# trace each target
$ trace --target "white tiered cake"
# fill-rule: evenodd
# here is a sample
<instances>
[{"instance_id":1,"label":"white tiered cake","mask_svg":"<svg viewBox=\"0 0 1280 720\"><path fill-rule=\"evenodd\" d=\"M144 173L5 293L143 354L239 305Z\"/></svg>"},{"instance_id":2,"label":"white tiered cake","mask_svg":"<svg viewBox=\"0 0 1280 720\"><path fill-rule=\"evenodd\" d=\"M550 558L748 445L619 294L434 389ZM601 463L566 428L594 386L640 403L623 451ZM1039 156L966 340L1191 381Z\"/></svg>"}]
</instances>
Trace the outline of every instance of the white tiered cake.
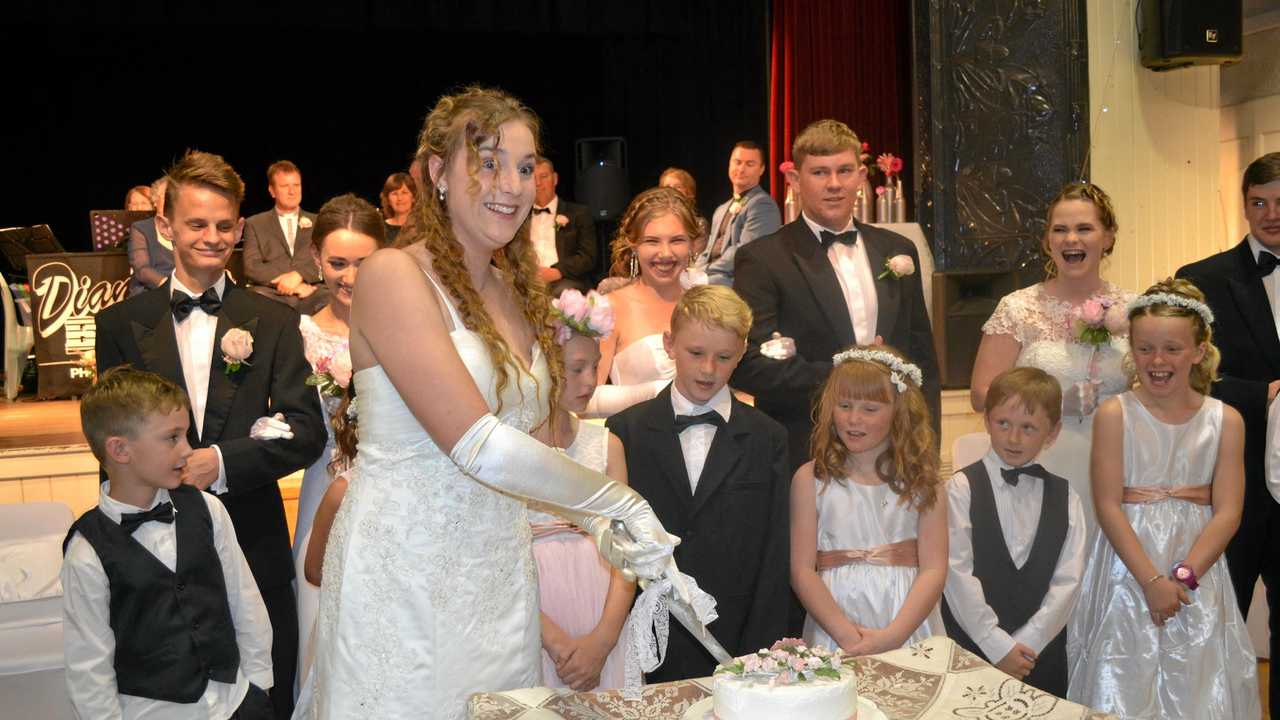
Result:
<instances>
[{"instance_id":1,"label":"white tiered cake","mask_svg":"<svg viewBox=\"0 0 1280 720\"><path fill-rule=\"evenodd\" d=\"M858 698L855 673L843 666L840 652L808 647L800 640L785 639L777 642L773 647L734 659L732 663L716 667L713 683L713 709L716 720L775 720L779 718L804 718L808 720L849 720L857 716Z\"/></svg>"}]
</instances>

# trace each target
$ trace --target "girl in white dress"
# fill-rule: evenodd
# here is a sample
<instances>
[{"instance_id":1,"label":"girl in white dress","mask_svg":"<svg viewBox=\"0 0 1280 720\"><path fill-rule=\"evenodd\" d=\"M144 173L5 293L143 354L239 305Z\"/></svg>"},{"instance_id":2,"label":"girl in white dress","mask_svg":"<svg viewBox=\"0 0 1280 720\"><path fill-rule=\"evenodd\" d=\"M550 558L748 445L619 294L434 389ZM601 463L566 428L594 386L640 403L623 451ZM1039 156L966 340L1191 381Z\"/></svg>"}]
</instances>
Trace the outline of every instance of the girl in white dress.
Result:
<instances>
[{"instance_id":1,"label":"girl in white dress","mask_svg":"<svg viewBox=\"0 0 1280 720\"><path fill-rule=\"evenodd\" d=\"M583 691L616 689L623 686L626 643L621 635L634 594L634 584L612 569L593 543L581 530L557 516L531 508L529 517L533 530L533 553L538 566L541 615L543 682L545 686ZM621 484L627 481L624 450L620 440L601 425L579 421L570 411L582 411L596 387L599 358L598 339L609 335L614 321L608 300L592 291L586 296L575 290L565 290L555 304L556 338L564 352L564 380L559 408L551 420L552 444L583 466L602 472Z\"/></svg>"},{"instance_id":2,"label":"girl in white dress","mask_svg":"<svg viewBox=\"0 0 1280 720\"><path fill-rule=\"evenodd\" d=\"M685 196L676 189L659 187L646 190L635 197L626 210L613 243L611 274L615 277L632 278L632 282L608 294L615 316L615 331L600 343L601 359L598 375L599 385L584 414L593 417L605 417L656 396L675 375L675 366L663 347L663 333L670 329L670 317L685 288L681 281L691 257L691 246L698 233L696 212Z\"/></svg>"},{"instance_id":3,"label":"girl in white dress","mask_svg":"<svg viewBox=\"0 0 1280 720\"><path fill-rule=\"evenodd\" d=\"M1093 543L1082 584L1080 603L1069 630L1070 699L1127 719L1249 720L1261 716L1255 660L1222 553L1239 525L1243 499L1243 421L1236 410L1207 395L1218 365L1218 352L1211 342L1212 315L1199 290L1183 279L1158 283L1130 305L1132 374L1136 376L1136 388L1102 404L1095 422L1092 461L1094 500L1101 532Z\"/></svg>"},{"instance_id":4,"label":"girl in white dress","mask_svg":"<svg viewBox=\"0 0 1280 720\"><path fill-rule=\"evenodd\" d=\"M533 199L538 120L528 108L501 91L473 88L440 99L425 121L417 154L431 181L418 206L406 248L378 250L363 263L352 306L350 341L360 443L324 557L314 665L295 718L464 718L471 694L541 685L537 582L526 500L541 500L574 517L611 561L634 575L653 579L675 570L670 556L677 540L666 533L647 503L628 487L578 464L528 434L548 436L546 420L559 398L560 352L551 334L549 298L536 278L528 224ZM622 522L626 533L611 533L611 522Z\"/></svg>"},{"instance_id":5,"label":"girl in white dress","mask_svg":"<svg viewBox=\"0 0 1280 720\"><path fill-rule=\"evenodd\" d=\"M807 643L858 655L880 653L944 632L938 608L948 566L946 493L939 492L938 458L932 426L920 387L921 371L890 347L859 347L837 355L819 401L811 447L814 459L795 472L791 494L791 575L793 588L808 613L802 634Z\"/></svg>"},{"instance_id":6,"label":"girl in white dress","mask_svg":"<svg viewBox=\"0 0 1280 720\"><path fill-rule=\"evenodd\" d=\"M352 292L359 267L363 260L385 244L384 224L378 211L366 201L352 194L345 194L325 203L315 217L312 235L312 248L319 263L325 286L331 301L313 316L303 314L299 320L305 355L313 370L309 383L316 385L327 419L328 439L324 453L305 471L299 494L293 549L295 562L299 635L298 688L303 687L310 667L313 629L319 598L319 585L308 581L304 566L314 516L338 468L332 421L352 378L348 342Z\"/></svg>"},{"instance_id":7,"label":"girl in white dress","mask_svg":"<svg viewBox=\"0 0 1280 720\"><path fill-rule=\"evenodd\" d=\"M986 324L971 378L971 401L975 410L983 413L987 388L996 376L1014 367L1029 366L1045 370L1059 382L1063 392L1062 429L1056 442L1041 455L1039 462L1050 471L1066 479L1081 498L1089 528L1087 542L1096 531L1089 479L1089 461L1093 416L1098 403L1125 390L1129 383L1120 365L1128 346L1124 307L1134 295L1101 279L1101 264L1114 248L1118 224L1109 196L1095 184L1075 183L1066 186L1049 205L1042 248L1047 257L1047 280L1004 296ZM1080 341L1075 320L1085 309L1102 310L1108 331L1106 340L1098 344Z\"/></svg>"}]
</instances>

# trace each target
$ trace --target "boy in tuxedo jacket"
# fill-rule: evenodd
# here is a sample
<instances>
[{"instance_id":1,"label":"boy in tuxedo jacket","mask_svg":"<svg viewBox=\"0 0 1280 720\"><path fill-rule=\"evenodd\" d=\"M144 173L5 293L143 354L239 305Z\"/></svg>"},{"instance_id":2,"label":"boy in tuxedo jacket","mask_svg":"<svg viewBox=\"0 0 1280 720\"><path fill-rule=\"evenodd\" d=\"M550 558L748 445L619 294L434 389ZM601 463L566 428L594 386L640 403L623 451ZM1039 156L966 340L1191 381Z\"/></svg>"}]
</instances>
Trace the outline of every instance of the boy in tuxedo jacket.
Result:
<instances>
[{"instance_id":1,"label":"boy in tuxedo jacket","mask_svg":"<svg viewBox=\"0 0 1280 720\"><path fill-rule=\"evenodd\" d=\"M1067 686L1066 625L1078 599L1083 571L1086 525L1081 500L1065 479L1047 472L1035 461L1042 450L1054 442L1061 427L1061 388L1056 380L1038 368L1020 367L1001 374L992 383L986 399L984 419L992 447L982 459L955 473L948 486L949 512L949 565L942 612L948 635L965 648L980 655L1005 672L1055 696L1065 697Z\"/></svg>"},{"instance_id":2,"label":"boy in tuxedo jacket","mask_svg":"<svg viewBox=\"0 0 1280 720\"><path fill-rule=\"evenodd\" d=\"M683 540L674 553L679 567L717 600L718 619L709 625L710 632L734 656L767 647L786 634L789 599L789 470L786 432L780 424L734 397L726 383L744 353L752 311L731 288L709 285L689 289L676 306L663 344L677 366L674 382L653 399L611 416L606 425L623 443L630 484L648 500L664 526ZM717 662L685 628L672 622L665 661L646 680L660 682L711 675Z\"/></svg>"},{"instance_id":3,"label":"boy in tuxedo jacket","mask_svg":"<svg viewBox=\"0 0 1280 720\"><path fill-rule=\"evenodd\" d=\"M80 408L83 432L109 478L100 488L100 505L78 518L63 544L64 634L67 688L79 718L118 718L151 717L265 720L274 716L267 690L273 684L271 624L227 511L217 498L181 482L181 471L192 451L188 442L189 406L184 390L158 375L122 366L107 371L83 397Z\"/></svg>"}]
</instances>

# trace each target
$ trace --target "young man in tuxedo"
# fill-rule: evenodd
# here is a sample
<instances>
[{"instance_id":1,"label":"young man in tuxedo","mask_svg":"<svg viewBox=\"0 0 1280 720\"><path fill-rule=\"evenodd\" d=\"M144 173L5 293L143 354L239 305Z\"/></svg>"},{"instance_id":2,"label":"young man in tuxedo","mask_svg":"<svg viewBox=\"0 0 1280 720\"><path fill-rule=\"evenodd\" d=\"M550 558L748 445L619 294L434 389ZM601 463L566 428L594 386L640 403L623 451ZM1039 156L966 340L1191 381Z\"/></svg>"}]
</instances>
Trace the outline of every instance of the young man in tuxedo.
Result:
<instances>
[{"instance_id":1,"label":"young man in tuxedo","mask_svg":"<svg viewBox=\"0 0 1280 720\"><path fill-rule=\"evenodd\" d=\"M733 397L727 382L742 354L751 322L751 310L729 287L706 285L689 289L677 304L663 342L676 366L675 380L656 397L609 417L607 427L623 442L629 483L648 500L663 526L682 539L674 557L681 571L695 578L700 588L716 598L718 618L707 629L734 657L766 647L785 635L790 594L789 551L789 471L787 467L786 432L776 421ZM672 622L664 663L646 677L651 683L711 675L717 662L685 628Z\"/></svg>"},{"instance_id":2,"label":"young man in tuxedo","mask_svg":"<svg viewBox=\"0 0 1280 720\"><path fill-rule=\"evenodd\" d=\"M1270 652L1274 662L1280 647L1280 545L1280 508L1267 490L1264 462L1268 408L1280 388L1280 273L1274 272L1280 252L1280 152L1264 155L1247 166L1243 179L1244 210L1250 233L1235 247L1178 269L1177 276L1191 280L1204 294L1214 314L1213 339L1221 354L1220 381L1215 383L1211 394L1238 409L1245 421L1246 496L1240 526L1226 550L1229 571L1242 614L1248 612L1259 574L1264 583L1270 609ZM1280 707L1280 693L1273 670L1270 686L1270 708Z\"/></svg>"},{"instance_id":3,"label":"young man in tuxedo","mask_svg":"<svg viewBox=\"0 0 1280 720\"><path fill-rule=\"evenodd\" d=\"M733 190L732 198L719 206L713 214L706 248L695 261L695 267L706 271L709 283L732 286L734 282L734 259L737 252L753 241L775 232L781 225L781 216L775 201L759 184L765 169L764 152L757 143L745 140L734 145L729 161L728 174Z\"/></svg>"},{"instance_id":4,"label":"young man in tuxedo","mask_svg":"<svg viewBox=\"0 0 1280 720\"><path fill-rule=\"evenodd\" d=\"M97 316L96 355L100 372L124 363L160 374L181 386L190 397L191 421L187 438L194 450L183 469L183 483L217 494L229 513L240 544L267 608L273 632L272 657L274 680L271 696L278 717L290 717L297 650L296 608L291 583L294 575L288 528L277 479L310 465L322 453L327 435L317 393L304 383L309 372L295 310L234 286L225 276L225 266L235 244L244 183L220 156L190 150L169 172L164 214L157 219L160 230L172 237L176 266L168 283L108 307ZM292 436L259 440L249 435L256 422L260 427L279 414Z\"/></svg>"},{"instance_id":5,"label":"young man in tuxedo","mask_svg":"<svg viewBox=\"0 0 1280 720\"><path fill-rule=\"evenodd\" d=\"M585 293L592 287L591 274L595 267L598 250L594 223L586 206L562 200L557 194L558 176L550 159L542 157L537 160L534 171L535 195L530 226L530 237L537 257L539 278L548 284L554 298L566 289L575 289Z\"/></svg>"},{"instance_id":6,"label":"young man in tuxedo","mask_svg":"<svg viewBox=\"0 0 1280 720\"><path fill-rule=\"evenodd\" d=\"M733 386L756 396L756 406L788 428L792 470L808 461L813 398L832 370L832 355L853 345L883 342L901 350L924 372L923 391L937 429L940 394L937 359L922 291L917 250L908 239L887 230L860 224L853 219L854 198L867 172L860 159L861 141L843 122L821 119L807 127L793 142L792 157L796 167L788 177L799 193L802 217L737 252L733 286L751 307L755 318L746 354L733 377ZM761 354L761 345L776 335L794 340L795 352L771 358ZM888 273L888 260L905 257L911 261L911 273Z\"/></svg>"},{"instance_id":7,"label":"young man in tuxedo","mask_svg":"<svg viewBox=\"0 0 1280 720\"><path fill-rule=\"evenodd\" d=\"M269 192L274 202L274 208L247 218L244 229L244 272L254 291L290 306L305 314L312 314L329 303L329 297L323 283L318 261L311 251L311 228L316 215L301 209L302 183L300 171L293 162L282 160L272 164L267 171Z\"/></svg>"}]
</instances>

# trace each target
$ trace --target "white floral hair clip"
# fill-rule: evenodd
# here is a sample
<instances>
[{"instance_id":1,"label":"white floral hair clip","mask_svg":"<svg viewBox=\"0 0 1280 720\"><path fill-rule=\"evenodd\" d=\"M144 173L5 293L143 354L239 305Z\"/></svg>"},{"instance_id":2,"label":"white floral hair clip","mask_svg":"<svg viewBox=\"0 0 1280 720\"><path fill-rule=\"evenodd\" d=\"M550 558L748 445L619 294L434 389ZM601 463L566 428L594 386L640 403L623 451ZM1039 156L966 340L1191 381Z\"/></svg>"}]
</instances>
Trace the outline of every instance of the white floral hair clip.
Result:
<instances>
[{"instance_id":1,"label":"white floral hair clip","mask_svg":"<svg viewBox=\"0 0 1280 720\"><path fill-rule=\"evenodd\" d=\"M1154 305L1169 305L1184 308L1198 313L1207 327L1214 323L1214 316L1211 310L1206 304L1195 299L1172 293L1159 292L1137 296L1127 305L1127 314L1131 314L1136 310Z\"/></svg>"},{"instance_id":2,"label":"white floral hair clip","mask_svg":"<svg viewBox=\"0 0 1280 720\"><path fill-rule=\"evenodd\" d=\"M888 352L880 350L852 349L834 355L832 359L833 364L837 366L849 361L858 360L873 362L881 364L889 368L891 379L899 393L906 392L907 386L904 377L908 379L917 387L921 387L923 380L921 371L919 367Z\"/></svg>"}]
</instances>

